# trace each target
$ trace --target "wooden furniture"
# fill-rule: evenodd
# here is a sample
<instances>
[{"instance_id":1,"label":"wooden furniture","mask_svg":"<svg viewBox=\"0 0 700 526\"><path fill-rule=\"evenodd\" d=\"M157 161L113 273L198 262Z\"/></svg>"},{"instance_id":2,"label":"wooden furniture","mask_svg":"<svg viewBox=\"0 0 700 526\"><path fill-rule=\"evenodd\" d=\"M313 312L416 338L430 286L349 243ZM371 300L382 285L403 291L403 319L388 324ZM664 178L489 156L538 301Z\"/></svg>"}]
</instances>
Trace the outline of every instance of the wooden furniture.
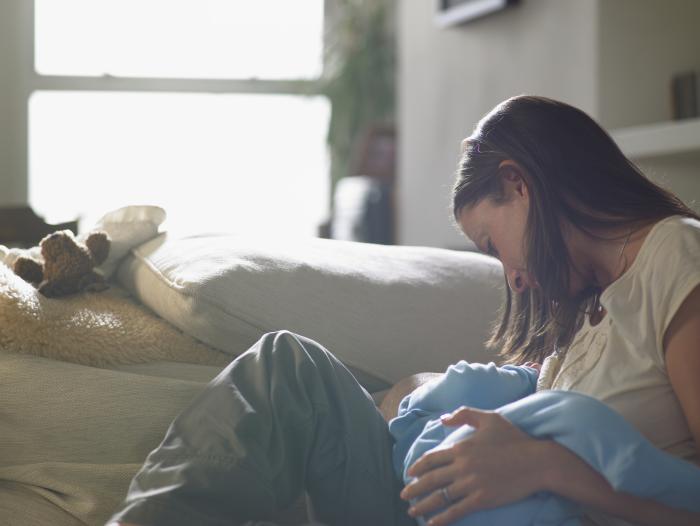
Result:
<instances>
[{"instance_id":1,"label":"wooden furniture","mask_svg":"<svg viewBox=\"0 0 700 526\"><path fill-rule=\"evenodd\" d=\"M12 247L28 247L36 245L45 236L55 231L68 229L77 234L78 222L74 221L52 225L45 222L43 218L39 217L29 206L0 207L0 244Z\"/></svg>"}]
</instances>

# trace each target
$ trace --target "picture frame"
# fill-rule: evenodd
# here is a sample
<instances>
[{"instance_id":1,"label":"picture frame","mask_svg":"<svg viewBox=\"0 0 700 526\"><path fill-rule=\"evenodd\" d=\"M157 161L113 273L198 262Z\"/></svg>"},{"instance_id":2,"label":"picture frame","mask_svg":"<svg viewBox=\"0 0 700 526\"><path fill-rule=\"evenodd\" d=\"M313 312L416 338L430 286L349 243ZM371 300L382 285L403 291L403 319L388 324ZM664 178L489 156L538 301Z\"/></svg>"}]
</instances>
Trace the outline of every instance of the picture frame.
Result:
<instances>
[{"instance_id":1,"label":"picture frame","mask_svg":"<svg viewBox=\"0 0 700 526\"><path fill-rule=\"evenodd\" d=\"M468 22L511 7L519 3L519 0L436 0L436 6L435 21L438 26L445 28L464 24Z\"/></svg>"}]
</instances>

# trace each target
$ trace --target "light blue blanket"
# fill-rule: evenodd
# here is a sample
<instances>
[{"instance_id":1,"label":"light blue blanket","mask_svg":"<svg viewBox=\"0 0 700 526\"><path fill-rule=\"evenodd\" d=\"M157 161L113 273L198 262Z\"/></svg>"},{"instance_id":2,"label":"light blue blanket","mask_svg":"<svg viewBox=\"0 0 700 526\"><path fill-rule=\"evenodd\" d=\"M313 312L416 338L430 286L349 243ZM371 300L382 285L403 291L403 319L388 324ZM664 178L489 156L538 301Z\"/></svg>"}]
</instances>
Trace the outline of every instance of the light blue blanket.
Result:
<instances>
[{"instance_id":1,"label":"light blue blanket","mask_svg":"<svg viewBox=\"0 0 700 526\"><path fill-rule=\"evenodd\" d=\"M654 499L671 507L700 512L700 468L658 449L608 406L586 395L564 391L535 391L537 370L523 366L471 364L461 361L449 367L441 379L422 386L402 400L396 417L389 422L389 429L395 440L393 459L397 475L407 484L413 480L405 471L425 453L438 446L447 446L468 437L474 430L471 426L452 427L441 424L440 415L453 411L463 405L485 410L494 410L534 438L553 440L573 451L606 478L613 488L641 497ZM455 526L578 526L584 510L575 503L548 492L540 492L524 500L505 506L472 514L455 522ZM421 525L444 508L417 520Z\"/></svg>"}]
</instances>

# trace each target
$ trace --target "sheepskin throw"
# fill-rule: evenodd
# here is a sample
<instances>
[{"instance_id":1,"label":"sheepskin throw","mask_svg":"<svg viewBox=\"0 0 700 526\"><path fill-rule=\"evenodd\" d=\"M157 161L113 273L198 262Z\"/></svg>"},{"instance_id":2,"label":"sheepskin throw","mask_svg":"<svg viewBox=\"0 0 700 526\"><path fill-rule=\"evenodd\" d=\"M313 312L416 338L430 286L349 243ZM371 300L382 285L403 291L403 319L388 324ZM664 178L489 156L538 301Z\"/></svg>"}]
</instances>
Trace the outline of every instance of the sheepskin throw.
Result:
<instances>
[{"instance_id":1,"label":"sheepskin throw","mask_svg":"<svg viewBox=\"0 0 700 526\"><path fill-rule=\"evenodd\" d=\"M0 352L22 353L98 367L108 367L112 365L142 363L164 360L209 365L226 365L233 358L202 343L177 329L134 301L125 290L114 287L99 293L85 293L62 299L45 298L34 287L20 278L6 264L0 263Z\"/></svg>"}]
</instances>

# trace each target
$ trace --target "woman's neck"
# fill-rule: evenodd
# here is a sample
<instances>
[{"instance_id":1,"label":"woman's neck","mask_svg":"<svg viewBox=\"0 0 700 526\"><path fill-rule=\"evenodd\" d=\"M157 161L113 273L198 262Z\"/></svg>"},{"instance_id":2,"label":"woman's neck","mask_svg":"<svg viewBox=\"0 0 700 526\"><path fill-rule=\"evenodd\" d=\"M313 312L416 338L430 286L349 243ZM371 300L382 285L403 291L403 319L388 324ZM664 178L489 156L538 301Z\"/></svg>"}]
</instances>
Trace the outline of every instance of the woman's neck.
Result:
<instances>
[{"instance_id":1,"label":"woman's neck","mask_svg":"<svg viewBox=\"0 0 700 526\"><path fill-rule=\"evenodd\" d=\"M619 227L596 233L600 238L592 236L576 228L571 228L565 233L569 250L574 266L571 282L576 281L575 288L581 290L586 287L594 286L603 290L623 275L632 264L636 257L654 223L643 225Z\"/></svg>"}]
</instances>

